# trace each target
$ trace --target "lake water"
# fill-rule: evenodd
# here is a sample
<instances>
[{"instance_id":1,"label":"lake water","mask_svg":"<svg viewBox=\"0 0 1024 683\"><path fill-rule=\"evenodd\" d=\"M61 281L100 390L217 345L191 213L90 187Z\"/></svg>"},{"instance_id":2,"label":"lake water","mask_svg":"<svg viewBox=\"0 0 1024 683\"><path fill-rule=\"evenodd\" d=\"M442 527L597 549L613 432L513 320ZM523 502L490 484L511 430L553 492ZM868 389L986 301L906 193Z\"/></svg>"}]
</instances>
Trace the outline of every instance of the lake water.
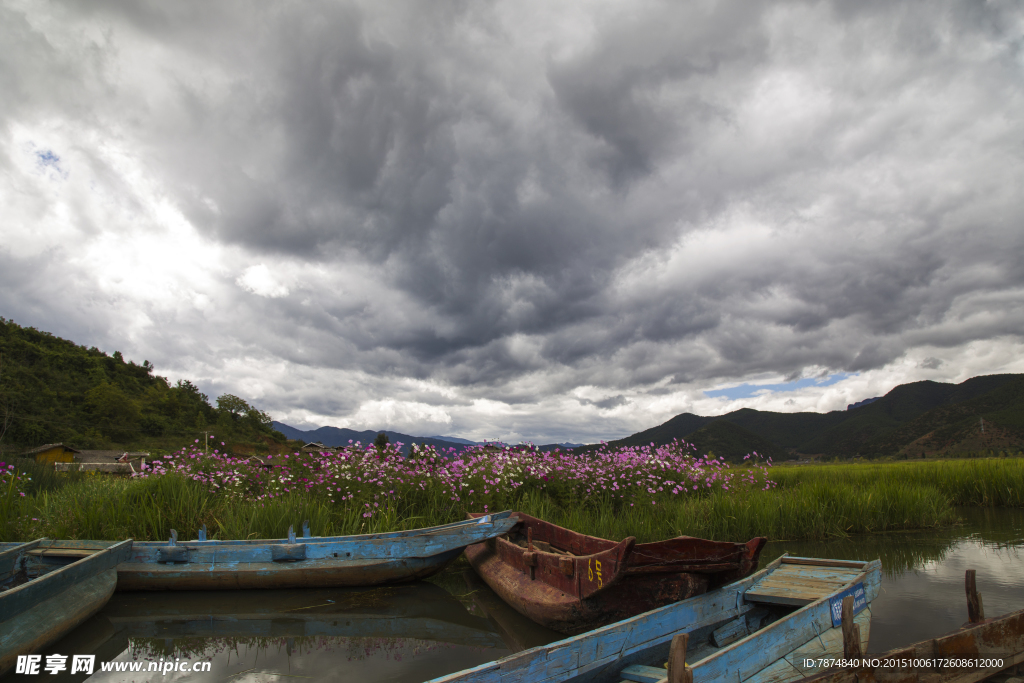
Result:
<instances>
[{"instance_id":1,"label":"lake water","mask_svg":"<svg viewBox=\"0 0 1024 683\"><path fill-rule=\"evenodd\" d=\"M428 583L373 589L161 593L117 593L104 610L48 650L60 654L94 654L99 661L142 662L210 662L210 672L137 672L9 676L3 681L165 681L221 681L239 683L330 681L380 681L416 683L564 637L536 625L509 608L467 569L455 567ZM967 620L964 572L974 568L987 617L1024 608L1024 510L965 510L961 511L966 525L947 530L876 535L823 543L769 543L762 558L767 563L785 552L795 555L864 560L880 558L884 564L881 591L874 603L869 652L882 652L956 629Z\"/></svg>"}]
</instances>

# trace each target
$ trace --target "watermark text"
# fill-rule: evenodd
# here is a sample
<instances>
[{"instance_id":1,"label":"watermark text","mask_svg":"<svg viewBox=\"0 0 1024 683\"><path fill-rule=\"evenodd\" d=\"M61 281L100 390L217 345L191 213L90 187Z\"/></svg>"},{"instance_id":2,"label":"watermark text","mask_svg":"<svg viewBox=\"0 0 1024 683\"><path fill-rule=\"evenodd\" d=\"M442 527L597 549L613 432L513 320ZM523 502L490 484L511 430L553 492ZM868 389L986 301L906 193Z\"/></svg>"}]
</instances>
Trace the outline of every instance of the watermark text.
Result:
<instances>
[{"instance_id":1,"label":"watermark text","mask_svg":"<svg viewBox=\"0 0 1024 683\"><path fill-rule=\"evenodd\" d=\"M27 675L49 674L54 675L61 672L93 674L96 667L95 655L70 655L53 654L48 656L36 655L18 655L16 662L15 673ZM193 662L160 658L160 661L113 661L99 662L99 672L159 672L162 676L174 672L211 672L212 662L206 661Z\"/></svg>"}]
</instances>

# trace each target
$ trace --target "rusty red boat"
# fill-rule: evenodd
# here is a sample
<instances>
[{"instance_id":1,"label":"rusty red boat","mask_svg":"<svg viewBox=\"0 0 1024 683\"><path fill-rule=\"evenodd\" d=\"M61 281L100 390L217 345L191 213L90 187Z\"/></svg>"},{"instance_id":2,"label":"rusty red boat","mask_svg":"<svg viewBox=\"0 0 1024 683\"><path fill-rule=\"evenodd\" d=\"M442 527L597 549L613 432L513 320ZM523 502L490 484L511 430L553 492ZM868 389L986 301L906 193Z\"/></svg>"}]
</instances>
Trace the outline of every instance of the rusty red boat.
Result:
<instances>
[{"instance_id":1,"label":"rusty red boat","mask_svg":"<svg viewBox=\"0 0 1024 683\"><path fill-rule=\"evenodd\" d=\"M664 605L695 596L748 576L755 571L766 539L758 537L744 543L720 542L684 536L652 543L636 543L633 536L617 542L581 534L517 511L513 515L518 521L507 534L466 547L465 553L472 567L499 596L523 615L550 629L572 635L615 622ZM483 513L470 513L471 518L481 517Z\"/></svg>"}]
</instances>

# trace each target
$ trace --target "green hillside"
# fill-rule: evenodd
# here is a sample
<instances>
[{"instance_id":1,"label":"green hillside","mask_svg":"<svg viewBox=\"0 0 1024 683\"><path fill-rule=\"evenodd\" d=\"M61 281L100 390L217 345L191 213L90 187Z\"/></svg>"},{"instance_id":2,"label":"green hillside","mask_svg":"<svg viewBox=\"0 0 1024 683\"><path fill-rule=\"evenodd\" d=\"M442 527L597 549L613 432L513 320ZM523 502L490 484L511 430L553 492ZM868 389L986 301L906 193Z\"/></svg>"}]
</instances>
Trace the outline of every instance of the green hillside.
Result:
<instances>
[{"instance_id":1,"label":"green hillside","mask_svg":"<svg viewBox=\"0 0 1024 683\"><path fill-rule=\"evenodd\" d=\"M899 454L926 455L952 451L966 451L1014 448L1024 444L1024 378L1016 374L973 379L978 380L998 378L1002 381L982 384L986 389L993 384L997 387L983 393L977 391L963 392L958 396L972 396L964 400L935 408L920 415L886 434L873 439L868 445L866 454L874 456ZM982 421L989 425L983 432Z\"/></svg>"},{"instance_id":2,"label":"green hillside","mask_svg":"<svg viewBox=\"0 0 1024 683\"><path fill-rule=\"evenodd\" d=\"M154 375L148 360L139 365L115 351L112 355L0 318L0 447L5 452L17 452L41 444L62 442L78 448L172 448L203 436L204 431L212 433L220 440L253 445L268 441L284 441L284 437L270 428L270 417L238 397L227 394L218 398L216 407L188 380L171 385L166 378Z\"/></svg>"},{"instance_id":3,"label":"green hillside","mask_svg":"<svg viewBox=\"0 0 1024 683\"><path fill-rule=\"evenodd\" d=\"M717 454L733 453L742 450L781 454L787 452L835 457L876 457L915 453L938 454L957 451L1024 448L1024 375L1003 374L975 377L956 385L929 381L923 381L898 386L877 401L851 410L821 413L782 413L742 409L717 417L706 417L685 412L662 424L610 443L611 447L669 443L675 439L694 442L700 439L698 449L704 452L709 448ZM992 424L983 436L980 429L981 418ZM729 423L739 430L727 431L720 423Z\"/></svg>"},{"instance_id":4,"label":"green hillside","mask_svg":"<svg viewBox=\"0 0 1024 683\"><path fill-rule=\"evenodd\" d=\"M870 456L891 455L901 450L899 444L908 442L908 436L899 436L901 428L928 413L949 406L957 405L996 390L1019 376L1015 375L992 375L971 378L958 385L926 381L900 385L875 402L844 413L848 417L816 438L805 441L796 448L802 453L821 453L848 457L858 454Z\"/></svg>"},{"instance_id":5,"label":"green hillside","mask_svg":"<svg viewBox=\"0 0 1024 683\"><path fill-rule=\"evenodd\" d=\"M672 418L668 421L655 427L609 443L611 447L630 446L641 446L651 444L662 445L670 443L674 440L687 440L692 433L718 418L698 416L690 413L683 413Z\"/></svg>"},{"instance_id":6,"label":"green hillside","mask_svg":"<svg viewBox=\"0 0 1024 683\"><path fill-rule=\"evenodd\" d=\"M779 413L749 409L739 409L722 417L768 440L784 449L793 449L803 452L801 446L808 441L822 435L849 418L852 411L833 411L825 414L808 412L792 413Z\"/></svg>"},{"instance_id":7,"label":"green hillside","mask_svg":"<svg viewBox=\"0 0 1024 683\"><path fill-rule=\"evenodd\" d=\"M716 419L689 435L687 441L695 446L699 454L713 454L730 462L742 462L747 455L755 452L765 458L771 457L776 462L788 457L784 451L769 441L735 424L722 419Z\"/></svg>"}]
</instances>

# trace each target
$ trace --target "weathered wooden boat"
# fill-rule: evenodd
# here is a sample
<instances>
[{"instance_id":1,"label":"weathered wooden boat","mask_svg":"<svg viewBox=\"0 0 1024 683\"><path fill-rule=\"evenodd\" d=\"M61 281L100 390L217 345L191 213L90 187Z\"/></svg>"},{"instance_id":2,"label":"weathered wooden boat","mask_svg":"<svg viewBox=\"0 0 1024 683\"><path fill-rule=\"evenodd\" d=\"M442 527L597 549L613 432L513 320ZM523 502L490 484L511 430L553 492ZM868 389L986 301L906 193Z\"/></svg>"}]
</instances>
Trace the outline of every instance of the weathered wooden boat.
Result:
<instances>
[{"instance_id":1,"label":"weathered wooden boat","mask_svg":"<svg viewBox=\"0 0 1024 683\"><path fill-rule=\"evenodd\" d=\"M698 595L748 575L755 570L766 539L756 538L746 543L719 542L683 536L659 542L638 544L630 537L618 543L578 533L518 512L513 514L519 522L506 537L497 537L466 548L466 555L471 565L495 593L522 614L545 627L566 634L577 634L667 604Z\"/></svg>"},{"instance_id":2,"label":"weathered wooden boat","mask_svg":"<svg viewBox=\"0 0 1024 683\"><path fill-rule=\"evenodd\" d=\"M725 682L786 683L816 672L806 663L844 655L844 630L866 651L870 628L871 603L879 591L882 563L792 557L784 556L755 574L715 590L566 639L433 680L428 683L510 683L517 680L538 683L560 681L665 683L669 672L665 665L673 653L676 662L691 661L687 667L674 666L675 673L686 670L691 681L698 683Z\"/></svg>"},{"instance_id":3,"label":"weathered wooden boat","mask_svg":"<svg viewBox=\"0 0 1024 683\"><path fill-rule=\"evenodd\" d=\"M93 615L109 600L116 587L116 565L128 558L132 545L130 540L111 545L101 551L69 563L59 555L48 555L45 538L12 547L0 552L0 675L15 665L17 656L38 652Z\"/></svg>"},{"instance_id":4,"label":"weathered wooden boat","mask_svg":"<svg viewBox=\"0 0 1024 683\"><path fill-rule=\"evenodd\" d=\"M135 542L129 559L118 567L118 590L217 590L221 589L368 586L413 581L431 576L456 559L465 547L507 532L516 522L509 511L435 527L395 532L337 537L310 537L308 524L304 524L303 536L297 538L290 527L287 540L206 540L203 530L198 540L179 543L173 531L169 542Z\"/></svg>"},{"instance_id":5,"label":"weathered wooden boat","mask_svg":"<svg viewBox=\"0 0 1024 683\"><path fill-rule=\"evenodd\" d=\"M407 582L425 578L437 573L459 556L466 545L480 542L508 531L517 521L507 511L435 527L385 533L332 537L312 537L307 521L299 538L289 526L288 539L236 540L207 540L205 525L197 540L179 542L173 529L168 542L135 541L129 558L118 566L118 590L201 590L367 586ZM48 540L43 542L55 562L58 555L66 562L89 556L111 546L110 541L68 540Z\"/></svg>"},{"instance_id":6,"label":"weathered wooden boat","mask_svg":"<svg viewBox=\"0 0 1024 683\"><path fill-rule=\"evenodd\" d=\"M981 598L977 591L975 570L967 570L965 580L968 609L968 622L957 631L879 655L871 655L866 661L860 660L861 666L831 669L805 679L806 683L878 683L896 681L907 683L974 683L985 680L993 681L995 676L1001 672L1024 673L1024 609L995 618L986 619Z\"/></svg>"}]
</instances>

